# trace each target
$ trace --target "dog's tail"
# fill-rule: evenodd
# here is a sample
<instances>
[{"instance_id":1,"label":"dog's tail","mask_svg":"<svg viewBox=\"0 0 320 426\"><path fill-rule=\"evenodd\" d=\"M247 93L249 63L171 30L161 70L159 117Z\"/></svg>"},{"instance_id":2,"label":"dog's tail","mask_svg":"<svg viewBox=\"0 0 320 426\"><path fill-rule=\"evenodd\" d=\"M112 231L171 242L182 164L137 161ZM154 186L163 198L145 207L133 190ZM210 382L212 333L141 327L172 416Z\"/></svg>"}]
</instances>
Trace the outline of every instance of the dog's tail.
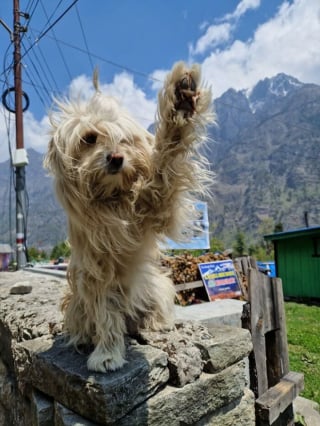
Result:
<instances>
[{"instance_id":1,"label":"dog's tail","mask_svg":"<svg viewBox=\"0 0 320 426\"><path fill-rule=\"evenodd\" d=\"M93 72L93 85L97 93L100 93L99 76L99 72L98 67L95 67L94 71Z\"/></svg>"}]
</instances>

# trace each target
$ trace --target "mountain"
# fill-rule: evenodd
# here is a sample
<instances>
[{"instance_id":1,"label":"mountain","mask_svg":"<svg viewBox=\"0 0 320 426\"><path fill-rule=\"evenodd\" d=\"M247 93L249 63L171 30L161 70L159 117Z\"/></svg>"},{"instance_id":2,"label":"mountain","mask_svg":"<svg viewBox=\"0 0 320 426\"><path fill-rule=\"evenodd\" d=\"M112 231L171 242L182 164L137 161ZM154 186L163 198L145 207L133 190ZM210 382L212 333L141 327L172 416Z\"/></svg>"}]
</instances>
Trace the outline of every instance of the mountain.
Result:
<instances>
[{"instance_id":1,"label":"mountain","mask_svg":"<svg viewBox=\"0 0 320 426\"><path fill-rule=\"evenodd\" d=\"M310 224L320 224L320 169L319 165L320 125L320 86L312 84L304 84L292 77L281 73L276 76L263 80L250 90L237 91L230 89L215 101L218 125L210 134L213 140L207 153L217 177L213 189L214 199L210 210L211 221L216 227L216 233L227 241L239 228L255 238L261 222L268 217L283 224L284 229L304 226L304 212L308 211Z\"/></svg>"},{"instance_id":2,"label":"mountain","mask_svg":"<svg viewBox=\"0 0 320 426\"><path fill-rule=\"evenodd\" d=\"M66 219L63 211L55 198L53 190L53 182L51 177L47 175L42 165L43 159L43 155L32 149L28 149L28 153L29 165L25 167L26 175L26 186L27 200L26 204L27 212L27 242L28 246L35 246L46 251L50 251L56 243L65 240L67 235L66 228ZM16 206L14 191L12 190L11 201L9 198L10 181L11 177L10 170L10 162L7 161L0 164L0 199L1 205L0 228L0 242L5 242L15 244L15 204ZM11 218L11 241L9 231L9 218Z\"/></svg>"},{"instance_id":3,"label":"mountain","mask_svg":"<svg viewBox=\"0 0 320 426\"><path fill-rule=\"evenodd\" d=\"M259 226L270 217L274 223L281 222L285 230L304 226L304 212L308 211L310 225L320 224L320 149L320 86L302 83L293 77L283 74L279 74L272 78L267 78L259 82L252 89L237 91L231 88L214 101L218 125L210 129L211 142L205 152L216 175L212 191L213 196L209 201L209 217L216 236L224 240L227 245L231 243L239 228L254 240L258 237ZM52 246L66 238L66 219L63 211L54 198L52 180L42 168L42 155L33 150L28 150L29 164L26 168L27 189L29 200L28 229L28 245L49 250ZM0 163L0 242L9 242L9 205L10 171L9 162ZM11 223L13 242L15 238L15 200L11 198Z\"/></svg>"}]
</instances>

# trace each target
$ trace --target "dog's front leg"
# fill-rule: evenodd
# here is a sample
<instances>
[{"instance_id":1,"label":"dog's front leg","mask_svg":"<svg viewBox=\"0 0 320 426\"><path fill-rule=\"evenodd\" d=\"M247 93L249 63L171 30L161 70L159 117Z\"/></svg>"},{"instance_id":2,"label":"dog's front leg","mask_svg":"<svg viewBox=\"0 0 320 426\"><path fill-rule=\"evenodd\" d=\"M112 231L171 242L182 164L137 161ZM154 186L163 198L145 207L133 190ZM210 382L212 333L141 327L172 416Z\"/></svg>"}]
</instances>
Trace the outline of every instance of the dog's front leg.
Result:
<instances>
[{"instance_id":1,"label":"dog's front leg","mask_svg":"<svg viewBox=\"0 0 320 426\"><path fill-rule=\"evenodd\" d=\"M174 66L166 79L163 89L159 94L158 105L158 121L155 138L155 148L153 156L154 173L152 181L142 194L154 219L153 223L157 232L161 232L174 237L178 228L177 222L184 222L187 217L186 210L190 210L194 196L198 197L206 192L210 178L206 161L197 150L197 145L207 137L207 126L214 122L214 116L211 106L211 91L200 86L200 67L194 64L189 70L184 63L180 62Z\"/></svg>"},{"instance_id":2,"label":"dog's front leg","mask_svg":"<svg viewBox=\"0 0 320 426\"><path fill-rule=\"evenodd\" d=\"M115 370L121 368L126 361L124 360L125 350L124 336L126 329L125 319L122 313L120 295L110 289L104 294L98 294L93 307L94 309L87 313L93 323L92 329L94 330L91 340L95 347L87 362L87 366L89 370L104 372L110 370Z\"/></svg>"}]
</instances>

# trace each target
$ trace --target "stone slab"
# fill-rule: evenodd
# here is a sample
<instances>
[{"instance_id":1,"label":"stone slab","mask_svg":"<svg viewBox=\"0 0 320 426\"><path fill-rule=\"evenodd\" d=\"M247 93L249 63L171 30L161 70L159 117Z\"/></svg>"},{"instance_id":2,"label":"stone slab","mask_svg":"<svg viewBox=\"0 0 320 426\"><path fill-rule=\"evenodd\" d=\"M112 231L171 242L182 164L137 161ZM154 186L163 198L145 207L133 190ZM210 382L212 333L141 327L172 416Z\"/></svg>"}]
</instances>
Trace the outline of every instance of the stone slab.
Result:
<instances>
[{"instance_id":1,"label":"stone slab","mask_svg":"<svg viewBox=\"0 0 320 426\"><path fill-rule=\"evenodd\" d=\"M31 402L32 424L35 426L54 426L53 420L54 416L54 402L48 398L43 394L37 391L33 390L31 396Z\"/></svg>"},{"instance_id":2,"label":"stone slab","mask_svg":"<svg viewBox=\"0 0 320 426\"><path fill-rule=\"evenodd\" d=\"M95 373L88 370L86 364L87 356L65 346L63 339L59 338L53 339L39 338L19 343L15 347L15 364L17 376L20 381L30 383L37 389L53 398L74 412L90 419L94 422L105 424L112 422L125 415L154 394L167 383L169 376L167 365L167 354L160 350L147 345L130 344L127 349L127 362L123 368L114 372L102 373Z\"/></svg>"},{"instance_id":3,"label":"stone slab","mask_svg":"<svg viewBox=\"0 0 320 426\"><path fill-rule=\"evenodd\" d=\"M207 415L198 422L197 422L192 426L238 426L242 425L249 426L256 426L255 415L255 408L254 404L255 400L253 392L249 389L245 389L243 396L239 399L234 401L211 414Z\"/></svg>"},{"instance_id":4,"label":"stone slab","mask_svg":"<svg viewBox=\"0 0 320 426\"><path fill-rule=\"evenodd\" d=\"M174 329L164 333L144 330L140 331L139 335L142 342L162 350L168 354L168 362L170 373L170 379L169 383L178 386L182 386L193 381L199 376L202 371L209 373L217 372L247 357L252 350L252 344L251 335L248 330L236 328L228 326L213 326L208 328L199 322L191 321L180 322L176 321Z\"/></svg>"},{"instance_id":5,"label":"stone slab","mask_svg":"<svg viewBox=\"0 0 320 426\"><path fill-rule=\"evenodd\" d=\"M98 424L85 419L81 416L78 415L72 411L63 406L63 405L56 402L55 407L54 426L98 426ZM38 425L41 426L43 425Z\"/></svg>"},{"instance_id":6,"label":"stone slab","mask_svg":"<svg viewBox=\"0 0 320 426\"><path fill-rule=\"evenodd\" d=\"M244 362L242 361L216 374L209 374L203 373L198 380L181 388L176 388L168 386L164 389L134 410L124 418L117 421L114 425L119 426L170 426L193 425L203 417L208 414L223 407L240 398L243 394L245 387L245 369Z\"/></svg>"},{"instance_id":7,"label":"stone slab","mask_svg":"<svg viewBox=\"0 0 320 426\"><path fill-rule=\"evenodd\" d=\"M182 321L192 320L193 321L198 321L209 327L221 325L227 325L241 328L241 323L242 307L245 302L234 299L225 299L221 300L217 300L213 302L207 302L184 307L176 305L175 310L176 319Z\"/></svg>"}]
</instances>

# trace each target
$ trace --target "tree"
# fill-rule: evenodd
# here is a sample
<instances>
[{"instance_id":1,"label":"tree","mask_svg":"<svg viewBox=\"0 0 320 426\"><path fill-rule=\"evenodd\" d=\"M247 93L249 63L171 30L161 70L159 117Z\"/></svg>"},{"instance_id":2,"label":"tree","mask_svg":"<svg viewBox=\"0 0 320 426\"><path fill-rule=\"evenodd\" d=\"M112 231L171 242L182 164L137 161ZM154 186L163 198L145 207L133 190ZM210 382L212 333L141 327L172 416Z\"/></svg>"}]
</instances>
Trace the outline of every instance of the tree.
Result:
<instances>
[{"instance_id":1,"label":"tree","mask_svg":"<svg viewBox=\"0 0 320 426\"><path fill-rule=\"evenodd\" d=\"M223 252L225 248L224 247L224 243L222 241L215 237L212 237L210 241L210 248L211 252L215 253L216 252Z\"/></svg>"},{"instance_id":2,"label":"tree","mask_svg":"<svg viewBox=\"0 0 320 426\"><path fill-rule=\"evenodd\" d=\"M274 227L274 233L283 232L283 224L281 222L277 222Z\"/></svg>"},{"instance_id":3,"label":"tree","mask_svg":"<svg viewBox=\"0 0 320 426\"><path fill-rule=\"evenodd\" d=\"M47 254L44 250L40 250L35 247L32 247L28 248L28 257L29 261L33 262L47 259Z\"/></svg>"},{"instance_id":4,"label":"tree","mask_svg":"<svg viewBox=\"0 0 320 426\"><path fill-rule=\"evenodd\" d=\"M246 247L245 236L243 232L239 230L237 233L235 238L235 242L233 246L234 253L234 257L238 256L242 256L245 255L246 249Z\"/></svg>"},{"instance_id":5,"label":"tree","mask_svg":"<svg viewBox=\"0 0 320 426\"><path fill-rule=\"evenodd\" d=\"M57 259L60 257L70 257L71 253L71 249L69 243L66 241L64 241L59 243L55 246L53 248L50 255L50 259Z\"/></svg>"}]
</instances>

